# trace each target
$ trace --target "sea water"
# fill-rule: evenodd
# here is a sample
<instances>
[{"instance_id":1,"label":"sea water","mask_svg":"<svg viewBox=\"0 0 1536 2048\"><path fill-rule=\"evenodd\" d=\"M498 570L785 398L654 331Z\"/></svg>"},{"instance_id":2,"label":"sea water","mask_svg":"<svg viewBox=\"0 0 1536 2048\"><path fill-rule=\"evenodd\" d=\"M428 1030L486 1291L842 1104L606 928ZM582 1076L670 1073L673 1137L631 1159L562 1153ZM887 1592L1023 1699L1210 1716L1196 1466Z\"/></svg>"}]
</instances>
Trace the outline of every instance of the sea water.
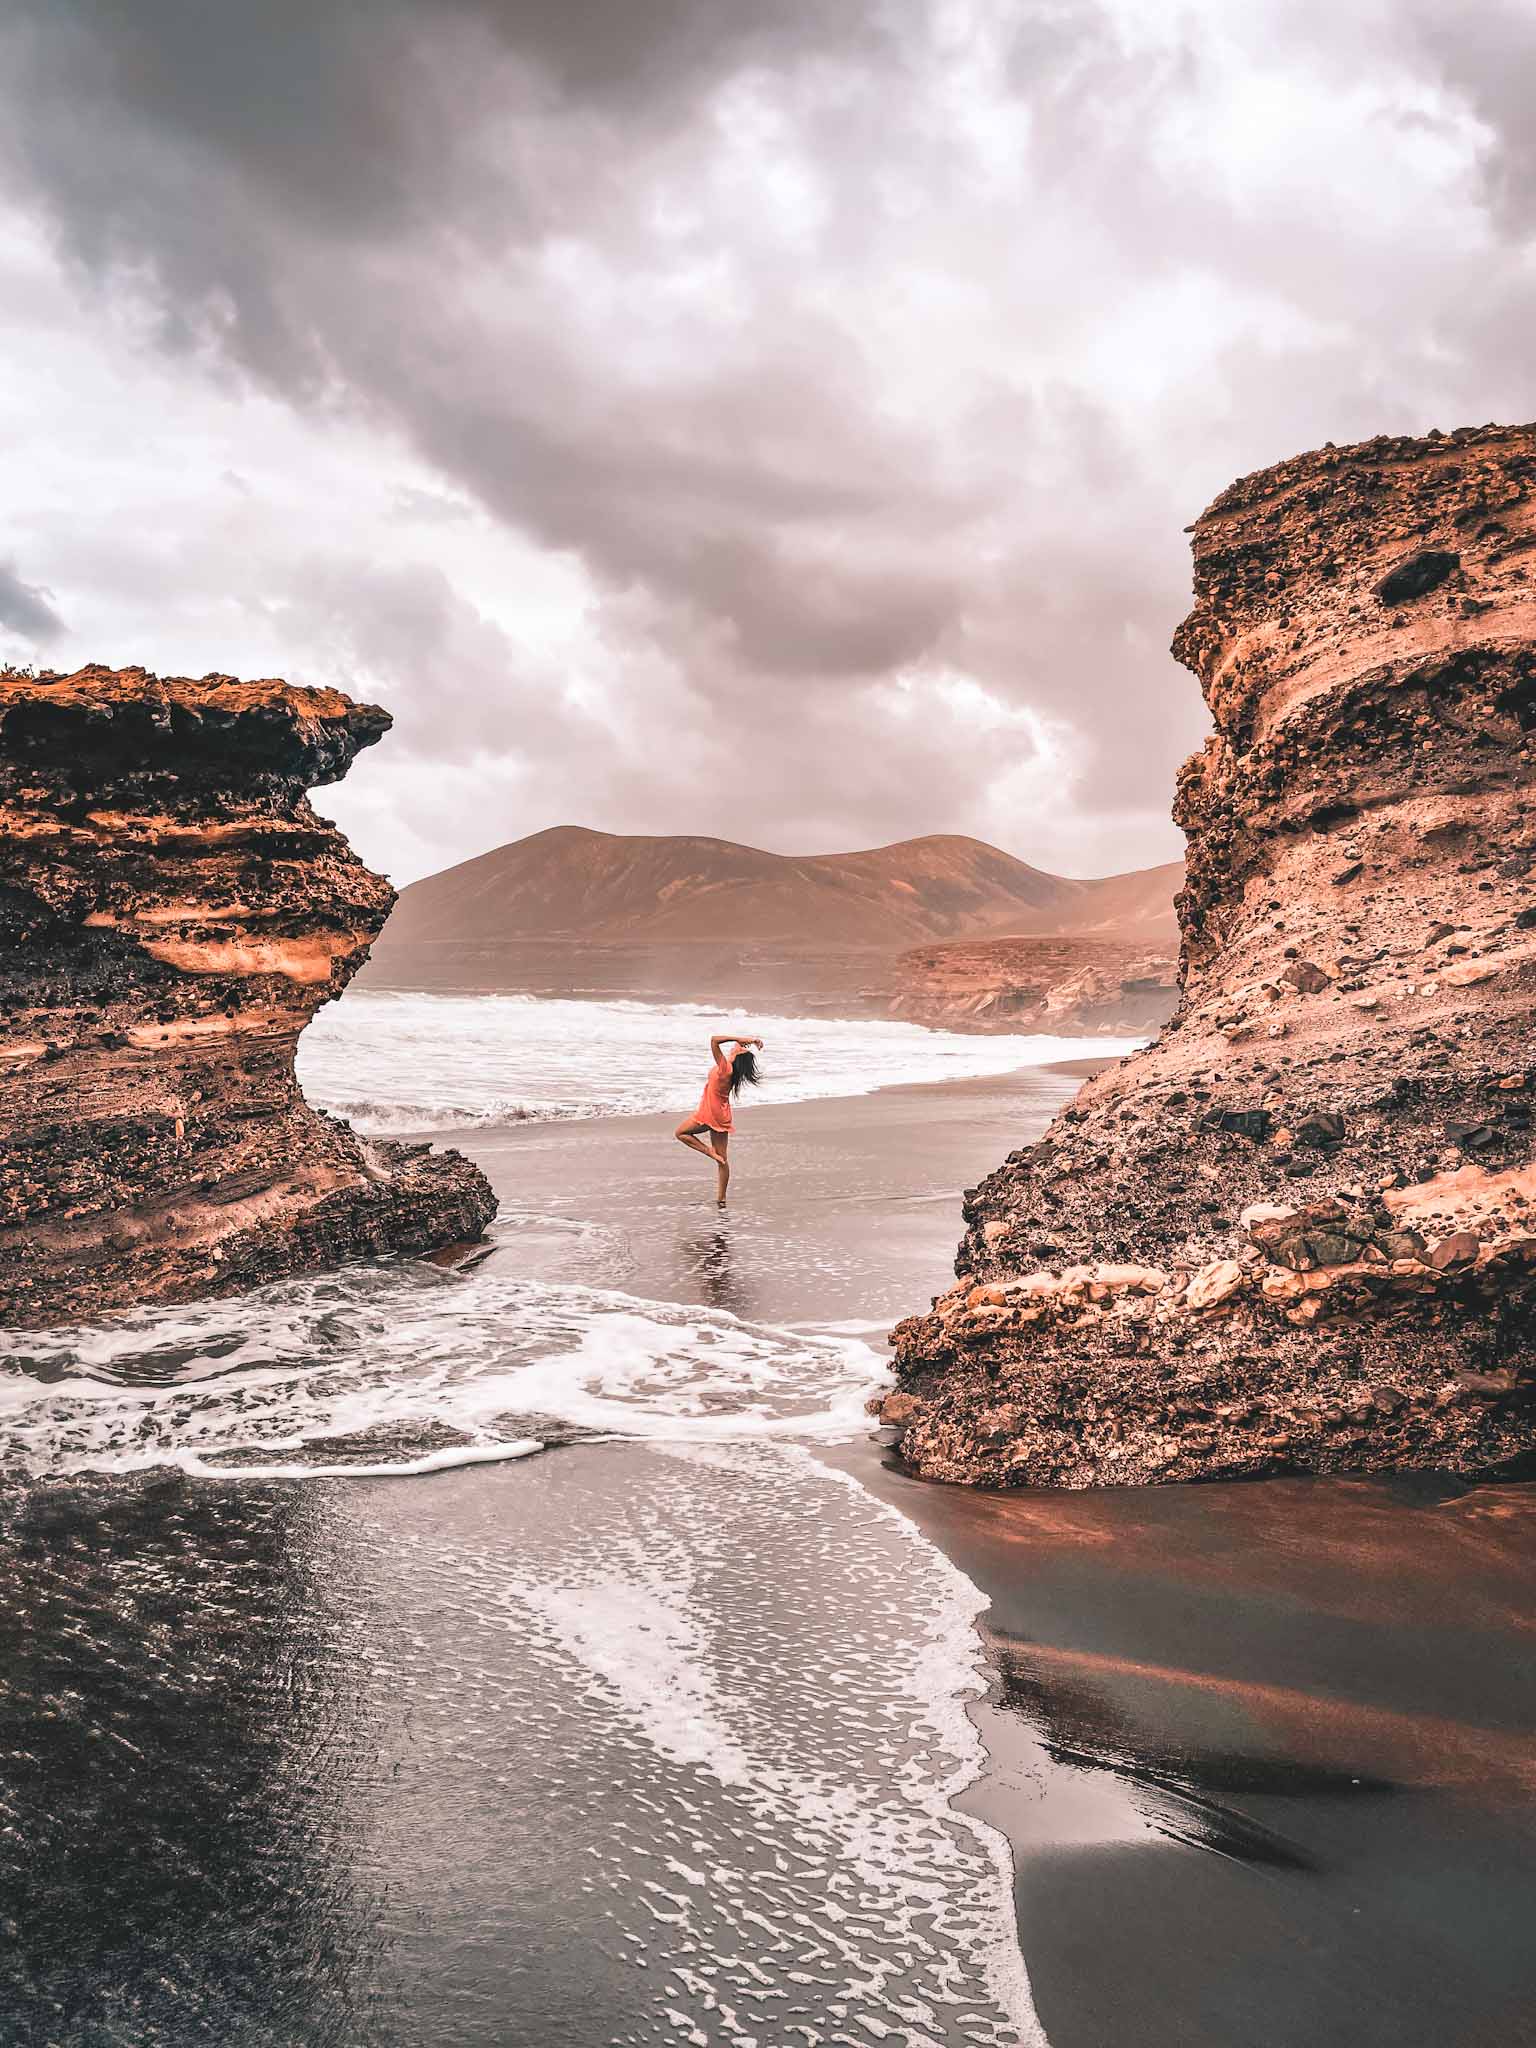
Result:
<instances>
[{"instance_id":1,"label":"sea water","mask_svg":"<svg viewBox=\"0 0 1536 2048\"><path fill-rule=\"evenodd\" d=\"M301 1039L298 1072L310 1099L373 1134L464 1131L517 1121L693 1110L701 1097L711 1032L744 1024L696 1005L542 999L523 995L457 996L357 991L320 1013ZM754 1015L744 1026L764 1038L762 1093L747 1101L792 1102L863 1095L885 1087L991 1075L1088 1056L1119 1056L1140 1042L1017 1034L971 1035L938 1031L898 1021L859 1022Z\"/></svg>"},{"instance_id":2,"label":"sea water","mask_svg":"<svg viewBox=\"0 0 1536 2048\"><path fill-rule=\"evenodd\" d=\"M196 1476L316 1478L341 1473L403 1476L520 1455L594 1435L688 1443L770 1438L835 1439L859 1427L864 1400L883 1375L876 1353L858 1337L750 1324L729 1313L586 1286L526 1281L498 1267L464 1273L398 1260L273 1284L241 1297L124 1313L94 1327L15 1334L0 1342L0 1470L37 1478L174 1469Z\"/></svg>"},{"instance_id":3,"label":"sea water","mask_svg":"<svg viewBox=\"0 0 1536 2048\"><path fill-rule=\"evenodd\" d=\"M28 1904L13 1951L10 2009L75 2015L61 2039L405 2044L805 2043L1013 2044L1041 2039L1014 1930L1006 1850L949 1803L982 1765L964 1703L979 1690L975 1589L901 1517L813 1457L814 1446L867 1429L863 1404L886 1375L859 1299L814 1326L613 1286L519 1270L533 1182L502 1138L507 1209L486 1264L461 1272L401 1259L281 1282L231 1300L130 1311L91 1326L0 1339L0 1558L19 1604L37 1595L53 1657L30 1678L35 1725L80 1724L91 1739L66 1771L52 1738L17 1749L3 1877ZM709 1019L677 1006L365 995L337 1005L305 1039L302 1073L317 1101L358 1105L374 1129L439 1126L490 1139L513 1104L523 1130L581 1143L585 1121L688 1106L707 1051ZM967 1038L904 1026L757 1019L768 1045L762 1101L827 1098L1104 1050L1103 1042ZM252 1742L272 1747L258 1846L231 1877L205 1817L236 1797ZM34 1846L69 1821L104 1756L116 1787L91 1875L73 1877ZM188 1897L140 1915L136 1883L171 1855ZM81 1912L134 1929L100 1953L68 1931ZM935 1269L954 1232L946 1206L933 1222ZM293 1953L274 1966L268 1949L291 1918Z\"/></svg>"}]
</instances>

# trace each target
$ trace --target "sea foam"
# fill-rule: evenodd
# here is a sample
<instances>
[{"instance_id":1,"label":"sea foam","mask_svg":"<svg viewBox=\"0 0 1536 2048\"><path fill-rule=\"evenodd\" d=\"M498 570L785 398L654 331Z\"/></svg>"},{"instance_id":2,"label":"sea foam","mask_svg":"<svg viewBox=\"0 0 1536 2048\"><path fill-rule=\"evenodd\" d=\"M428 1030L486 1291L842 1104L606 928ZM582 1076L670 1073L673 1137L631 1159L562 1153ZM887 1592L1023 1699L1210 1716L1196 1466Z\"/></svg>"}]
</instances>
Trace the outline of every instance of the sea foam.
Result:
<instances>
[{"instance_id":1,"label":"sea foam","mask_svg":"<svg viewBox=\"0 0 1536 2048\"><path fill-rule=\"evenodd\" d=\"M493 995L462 997L355 990L319 1015L300 1040L299 1074L309 1099L374 1134L480 1129L516 1122L692 1110L698 1100L708 1061L708 1034L723 1020L695 1005L654 1005L633 1001L590 1002ZM759 1017L753 1023L766 1039L761 1093L746 1092L741 1106L863 1095L885 1087L997 1075L1070 1058L1118 1056L1141 1041L949 1033L902 1022Z\"/></svg>"},{"instance_id":2,"label":"sea foam","mask_svg":"<svg viewBox=\"0 0 1536 2048\"><path fill-rule=\"evenodd\" d=\"M128 1312L101 1324L0 1337L0 1469L52 1476L88 1471L123 1473L165 1465L201 1475L318 1476L336 1473L418 1473L531 1453L551 1436L600 1435L703 1441L770 1436L835 1437L858 1427L864 1399L883 1373L877 1354L856 1337L750 1323L724 1310L652 1301L601 1288L536 1283L484 1267L463 1274L403 1260L275 1284L239 1298Z\"/></svg>"},{"instance_id":3,"label":"sea foam","mask_svg":"<svg viewBox=\"0 0 1536 2048\"><path fill-rule=\"evenodd\" d=\"M513 1504L486 1509L485 1541L467 1546L418 1523L396 1570L440 1616L432 1625L455 1641L453 1727L483 1729L488 1757L498 1754L497 1720L513 1723L521 1769L558 1781L562 1852L589 1858L585 1897L634 1973L622 2020L601 2035L623 2048L696 2040L742 2048L881 2040L908 2048L1044 2048L1016 1935L1007 1844L951 1802L977 1778L985 1757L965 1705L982 1691L974 1618L983 1596L898 1513L794 1444L742 1441L592 1450L530 1474ZM513 1699L495 1673L520 1673ZM420 1682L434 1684L429 1638ZM435 1721L426 1702L411 1726Z\"/></svg>"}]
</instances>

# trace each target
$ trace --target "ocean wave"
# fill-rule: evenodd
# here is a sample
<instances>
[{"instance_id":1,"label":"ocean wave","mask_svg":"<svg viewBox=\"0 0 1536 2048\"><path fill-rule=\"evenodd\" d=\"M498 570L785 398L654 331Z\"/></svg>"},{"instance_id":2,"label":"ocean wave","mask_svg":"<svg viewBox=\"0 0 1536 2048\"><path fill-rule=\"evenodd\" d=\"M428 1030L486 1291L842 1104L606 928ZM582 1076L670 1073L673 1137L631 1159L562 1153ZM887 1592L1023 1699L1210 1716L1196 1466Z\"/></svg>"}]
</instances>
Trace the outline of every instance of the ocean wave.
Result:
<instances>
[{"instance_id":1,"label":"ocean wave","mask_svg":"<svg viewBox=\"0 0 1536 2048\"><path fill-rule=\"evenodd\" d=\"M300 1040L299 1076L314 1103L377 1135L477 1130L528 1122L687 1112L697 1105L707 1063L708 1026L728 1021L696 1004L651 1004L630 998L599 1002L503 995L454 996L365 991L351 993L321 1013ZM749 1117L753 1105L860 1096L888 1087L998 1075L1060 1060L1128 1052L1140 1041L1048 1037L1035 1034L972 1036L887 1020L866 1023L759 1015L752 1022L767 1040L761 1091L744 1091L738 1108Z\"/></svg>"},{"instance_id":2,"label":"ocean wave","mask_svg":"<svg viewBox=\"0 0 1536 2048\"><path fill-rule=\"evenodd\" d=\"M421 1101L378 1101L365 1097L327 1099L318 1105L374 1136L397 1136L429 1131L472 1130L525 1122L575 1120L604 1114L602 1104L532 1104L495 1096L478 1105Z\"/></svg>"},{"instance_id":3,"label":"ocean wave","mask_svg":"<svg viewBox=\"0 0 1536 2048\"><path fill-rule=\"evenodd\" d=\"M610 1436L672 1441L838 1437L862 1427L863 1402L884 1371L871 1346L851 1338L748 1323L725 1311L651 1301L605 1289L536 1283L480 1267L461 1274L407 1261L276 1283L240 1298L128 1312L96 1325L15 1334L0 1342L0 1470L33 1477L135 1472L170 1465L199 1476L318 1476L439 1471L449 1465L528 1455L553 1437Z\"/></svg>"}]
</instances>

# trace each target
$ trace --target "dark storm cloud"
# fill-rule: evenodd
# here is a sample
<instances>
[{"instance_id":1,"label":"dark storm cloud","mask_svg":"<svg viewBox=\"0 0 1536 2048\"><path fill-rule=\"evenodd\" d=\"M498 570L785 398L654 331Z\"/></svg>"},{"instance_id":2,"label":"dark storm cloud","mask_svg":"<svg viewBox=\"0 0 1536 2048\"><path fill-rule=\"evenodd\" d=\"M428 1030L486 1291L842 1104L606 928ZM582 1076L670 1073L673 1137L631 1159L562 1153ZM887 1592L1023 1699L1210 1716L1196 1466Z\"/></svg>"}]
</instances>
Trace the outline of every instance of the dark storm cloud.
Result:
<instances>
[{"instance_id":1,"label":"dark storm cloud","mask_svg":"<svg viewBox=\"0 0 1536 2048\"><path fill-rule=\"evenodd\" d=\"M570 97L600 101L670 105L692 94L722 72L752 65L777 66L820 52L857 50L876 58L888 40L877 10L866 4L827 6L824 0L614 0L586 0L580 5L560 4L560 0L459 0L464 12L480 17L503 44L543 71Z\"/></svg>"},{"instance_id":2,"label":"dark storm cloud","mask_svg":"<svg viewBox=\"0 0 1536 2048\"><path fill-rule=\"evenodd\" d=\"M239 205L299 217L310 230L350 238L386 237L431 224L442 199L461 190L476 123L530 121L565 111L650 123L705 91L721 72L856 48L874 56L886 38L864 4L828 8L818 0L551 0L265 0L258 8L214 0L18 0L8 34L19 141L84 252L108 258L115 239L149 253L213 253L213 239L182 235L209 212ZM555 203L532 177L521 195L531 226ZM490 174L499 206L516 197L505 178ZM606 176L601 161L585 166L591 185ZM175 192L175 172L193 172L191 187ZM238 267L209 265L226 282Z\"/></svg>"},{"instance_id":3,"label":"dark storm cloud","mask_svg":"<svg viewBox=\"0 0 1536 2048\"><path fill-rule=\"evenodd\" d=\"M911 560L861 563L846 539L911 483L894 451L859 421L860 363L832 331L776 332L717 366L707 356L668 389L632 390L549 320L456 321L434 290L441 267L509 261L539 237L622 215L626 158L667 144L656 128L725 75L810 64L841 50L875 62L887 37L865 7L713 0L533 6L450 0L409 7L279 4L253 10L177 0L120 8L100 0L22 7L8 47L18 92L10 147L77 257L95 270L146 264L160 281L165 342L189 348L210 342L293 397L313 396L338 382L390 407L428 456L498 511L556 547L579 549L610 580L650 580L728 624L748 662L797 673L877 671L926 647L955 603L953 586Z\"/></svg>"},{"instance_id":4,"label":"dark storm cloud","mask_svg":"<svg viewBox=\"0 0 1536 2048\"><path fill-rule=\"evenodd\" d=\"M50 593L23 582L12 565L0 561L0 630L8 631L32 642L44 643L63 633L64 623L48 600Z\"/></svg>"},{"instance_id":5,"label":"dark storm cloud","mask_svg":"<svg viewBox=\"0 0 1536 2048\"><path fill-rule=\"evenodd\" d=\"M326 534L266 606L294 638L296 669L324 660L398 694L400 748L416 758L583 764L592 822L662 827L642 791L708 787L765 834L790 811L831 840L966 824L1012 748L1027 767L1026 710L1080 778L1076 804L1111 821L1164 812L1174 763L1199 732L1199 700L1165 652L1188 590L1184 524L1235 474L1323 440L1529 411L1530 279L1508 247L1528 234L1536 185L1529 18L1499 6L1451 19L1421 0L1350 11L1308 0L1245 7L983 0L605 0L532 6L503 0L17 1L0 41L0 152L18 193L97 288L153 305L160 343L208 375L245 375L316 422L369 423L429 464L447 495L406 487L401 511L450 550L462 507L579 564L595 588L590 640L671 741L648 762L621 705L568 686L559 659L488 617L438 567L367 564ZM778 723L749 759L736 744L744 686ZM967 688L1004 722L966 756ZM816 757L796 782L794 737Z\"/></svg>"}]
</instances>

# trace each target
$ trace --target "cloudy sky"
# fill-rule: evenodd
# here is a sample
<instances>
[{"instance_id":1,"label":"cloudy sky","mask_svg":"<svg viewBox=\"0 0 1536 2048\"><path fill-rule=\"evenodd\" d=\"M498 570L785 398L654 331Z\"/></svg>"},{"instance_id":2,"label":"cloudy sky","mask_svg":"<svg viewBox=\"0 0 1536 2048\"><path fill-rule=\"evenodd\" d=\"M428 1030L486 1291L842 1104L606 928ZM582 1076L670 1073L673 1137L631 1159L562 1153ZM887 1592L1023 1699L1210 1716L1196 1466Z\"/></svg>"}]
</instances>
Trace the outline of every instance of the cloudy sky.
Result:
<instances>
[{"instance_id":1,"label":"cloudy sky","mask_svg":"<svg viewBox=\"0 0 1536 2048\"><path fill-rule=\"evenodd\" d=\"M1173 856L1172 771L1203 730L1196 688L1165 650L1188 597L1186 524L1230 478L1310 445L1536 413L1536 14L1519 0L839 0L10 0L0 31L0 458L0 656L59 667L91 660L333 683L388 704L397 729L324 804L398 881L551 823L717 833L787 850L833 850L936 830L976 832L1043 866L1091 874Z\"/></svg>"}]
</instances>

